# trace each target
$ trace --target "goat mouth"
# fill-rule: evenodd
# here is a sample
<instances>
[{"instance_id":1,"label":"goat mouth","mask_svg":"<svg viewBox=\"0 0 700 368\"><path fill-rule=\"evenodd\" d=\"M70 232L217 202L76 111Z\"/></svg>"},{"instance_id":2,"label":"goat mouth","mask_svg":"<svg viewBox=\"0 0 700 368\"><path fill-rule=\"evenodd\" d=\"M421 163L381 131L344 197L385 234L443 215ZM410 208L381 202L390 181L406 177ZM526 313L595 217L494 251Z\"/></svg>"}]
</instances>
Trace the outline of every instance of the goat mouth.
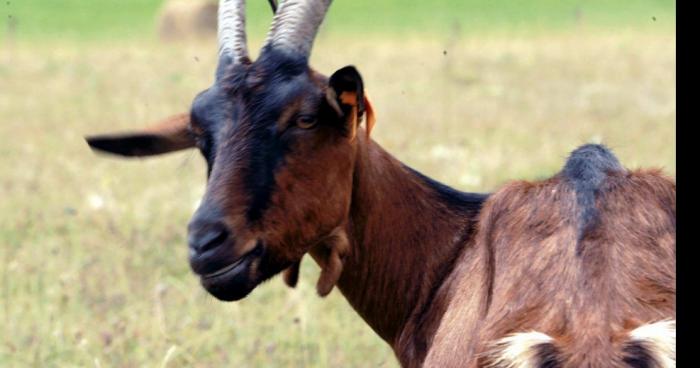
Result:
<instances>
[{"instance_id":1,"label":"goat mouth","mask_svg":"<svg viewBox=\"0 0 700 368\"><path fill-rule=\"evenodd\" d=\"M212 295L218 299L224 301L233 301L242 299L250 293L257 285L257 266L253 267L254 264L258 265L264 249L260 241L255 248L250 251L231 264L213 272L201 275L200 280L203 287Z\"/></svg>"},{"instance_id":2,"label":"goat mouth","mask_svg":"<svg viewBox=\"0 0 700 368\"><path fill-rule=\"evenodd\" d=\"M201 278L206 280L213 279L218 278L216 277L224 276L229 273L233 273L237 272L236 268L241 268L243 262L248 260L250 254L248 253L235 262L218 270L211 273L202 275Z\"/></svg>"}]
</instances>

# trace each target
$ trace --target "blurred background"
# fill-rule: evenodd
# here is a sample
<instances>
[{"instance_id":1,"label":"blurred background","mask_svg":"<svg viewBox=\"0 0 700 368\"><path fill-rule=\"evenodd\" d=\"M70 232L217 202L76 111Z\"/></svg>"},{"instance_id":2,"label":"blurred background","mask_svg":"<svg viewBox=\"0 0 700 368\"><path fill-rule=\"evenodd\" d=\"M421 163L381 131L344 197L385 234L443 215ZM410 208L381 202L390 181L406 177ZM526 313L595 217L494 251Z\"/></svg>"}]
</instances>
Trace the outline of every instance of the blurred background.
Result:
<instances>
[{"instance_id":1,"label":"blurred background","mask_svg":"<svg viewBox=\"0 0 700 368\"><path fill-rule=\"evenodd\" d=\"M397 367L393 353L354 312L337 290L323 300L314 293L319 269L307 256L297 289L286 288L279 276L258 287L245 301L222 304L206 294L190 271L186 259L186 224L205 188L205 163L194 150L150 159L121 160L92 153L82 138L88 134L136 129L172 113L187 111L195 94L211 84L216 60L215 6L204 0L1 0L0 11L0 367L57 366L114 367ZM348 63L358 66L378 116L373 138L399 159L430 176L462 190L491 192L509 180L546 178L559 171L568 153L583 142L607 143L628 168L658 167L675 178L676 64L675 0L335 0L313 48L312 66L328 75ZM251 52L256 53L266 34L272 16L266 0L248 0L248 33Z\"/></svg>"}]
</instances>

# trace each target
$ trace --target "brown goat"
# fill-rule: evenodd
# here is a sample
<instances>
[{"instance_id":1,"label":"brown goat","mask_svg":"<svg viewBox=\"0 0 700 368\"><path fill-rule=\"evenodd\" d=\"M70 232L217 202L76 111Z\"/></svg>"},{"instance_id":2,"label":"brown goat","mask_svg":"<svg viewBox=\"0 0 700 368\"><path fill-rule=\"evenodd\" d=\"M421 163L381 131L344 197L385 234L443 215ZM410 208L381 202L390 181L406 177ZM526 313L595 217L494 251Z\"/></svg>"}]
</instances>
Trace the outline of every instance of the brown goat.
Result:
<instances>
[{"instance_id":1,"label":"brown goat","mask_svg":"<svg viewBox=\"0 0 700 368\"><path fill-rule=\"evenodd\" d=\"M331 1L305 2L290 0L281 3L266 42L255 63L247 57L242 1L222 0L219 9L220 58L214 85L196 97L189 114L178 115L147 131L87 138L94 149L129 156L151 155L196 146L207 161L209 174L206 193L189 226L190 265L208 292L222 300L240 300L266 279L282 272L289 286L297 283L300 259L308 252L323 269L316 287L320 295L327 295L335 285L372 329L392 347L404 367L675 367L675 183L657 171L626 171L606 147L588 144L573 151L559 175L537 183L516 182L489 195L460 192L426 177L399 162L369 137L374 118L359 74L354 67L344 67L327 78L307 66L312 42ZM364 116L368 122L364 132L360 126Z\"/></svg>"}]
</instances>

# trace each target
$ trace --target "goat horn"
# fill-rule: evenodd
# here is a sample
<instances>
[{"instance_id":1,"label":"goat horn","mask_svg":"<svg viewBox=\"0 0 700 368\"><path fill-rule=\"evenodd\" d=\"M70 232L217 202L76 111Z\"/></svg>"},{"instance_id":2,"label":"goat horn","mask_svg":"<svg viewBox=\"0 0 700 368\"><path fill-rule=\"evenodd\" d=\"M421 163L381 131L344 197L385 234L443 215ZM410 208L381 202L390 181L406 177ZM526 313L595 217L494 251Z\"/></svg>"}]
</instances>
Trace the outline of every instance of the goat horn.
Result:
<instances>
[{"instance_id":1,"label":"goat horn","mask_svg":"<svg viewBox=\"0 0 700 368\"><path fill-rule=\"evenodd\" d=\"M276 13L277 9L277 1L275 0L268 0L269 3L271 7L273 14Z\"/></svg>"},{"instance_id":2,"label":"goat horn","mask_svg":"<svg viewBox=\"0 0 700 368\"><path fill-rule=\"evenodd\" d=\"M234 63L238 63L248 58L247 43L245 29L245 0L220 0L218 10L218 31L219 57L228 56Z\"/></svg>"},{"instance_id":3,"label":"goat horn","mask_svg":"<svg viewBox=\"0 0 700 368\"><path fill-rule=\"evenodd\" d=\"M263 49L270 48L284 52L288 54L301 56L308 59L318 29L325 16L332 0L318 0L314 1L294 0L287 0L281 2L275 15Z\"/></svg>"}]
</instances>

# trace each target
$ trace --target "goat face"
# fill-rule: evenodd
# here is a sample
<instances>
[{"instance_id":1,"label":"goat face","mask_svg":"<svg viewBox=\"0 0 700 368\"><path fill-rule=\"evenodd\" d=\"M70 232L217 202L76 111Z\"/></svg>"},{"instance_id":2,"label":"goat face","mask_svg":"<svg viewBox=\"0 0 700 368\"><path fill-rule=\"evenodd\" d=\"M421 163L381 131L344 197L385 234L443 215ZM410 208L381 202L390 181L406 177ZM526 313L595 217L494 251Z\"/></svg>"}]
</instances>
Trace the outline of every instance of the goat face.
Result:
<instances>
[{"instance_id":1,"label":"goat face","mask_svg":"<svg viewBox=\"0 0 700 368\"><path fill-rule=\"evenodd\" d=\"M287 60L263 59L249 65L235 65L224 88L211 89L196 97L191 114L191 131L208 165L209 175L206 193L189 226L190 265L200 277L205 288L221 300L236 300L242 298L263 280L299 261L306 252L344 222L349 210L356 143L357 103L344 103L336 96L362 96L361 79L353 67L341 69L329 79L314 72L303 63L291 63ZM225 111L206 108L212 104L226 107Z\"/></svg>"},{"instance_id":2,"label":"goat face","mask_svg":"<svg viewBox=\"0 0 700 368\"><path fill-rule=\"evenodd\" d=\"M362 79L353 66L342 68L328 78L312 70L308 65L310 49L317 30L331 1L283 2L273 22L268 39L255 63L248 58L245 38L243 1L221 0L219 7L219 63L214 84L195 98L189 113L177 115L145 131L127 134L90 137L87 142L95 149L127 156L152 155L197 146L208 163L208 180L206 192L188 227L189 259L191 267L208 291L220 300L238 300L245 296L260 283L299 261L310 248L321 242L343 224L348 214L351 197L357 128L364 113L368 116L367 133L372 126L371 108L364 95Z\"/></svg>"}]
</instances>

